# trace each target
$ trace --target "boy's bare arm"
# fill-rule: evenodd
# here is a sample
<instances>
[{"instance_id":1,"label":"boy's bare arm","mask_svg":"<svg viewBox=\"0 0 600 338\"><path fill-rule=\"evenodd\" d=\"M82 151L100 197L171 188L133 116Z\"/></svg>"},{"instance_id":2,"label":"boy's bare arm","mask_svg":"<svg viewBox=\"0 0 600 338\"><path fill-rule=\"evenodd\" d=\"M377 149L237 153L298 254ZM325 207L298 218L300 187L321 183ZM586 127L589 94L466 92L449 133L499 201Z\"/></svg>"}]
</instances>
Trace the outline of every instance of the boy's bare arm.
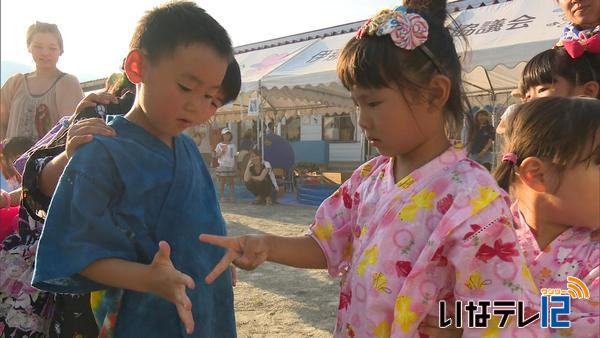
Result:
<instances>
[{"instance_id":1,"label":"boy's bare arm","mask_svg":"<svg viewBox=\"0 0 600 338\"><path fill-rule=\"evenodd\" d=\"M138 263L116 258L106 258L95 261L81 271L81 275L95 282L113 287L126 289L134 291L154 294L163 298L176 305L177 311L188 333L193 332L194 322L191 310L192 304L186 293L186 287L191 289L195 288L194 279L175 269L170 259L170 246L165 242L160 242L158 251L150 265Z\"/></svg>"},{"instance_id":2,"label":"boy's bare arm","mask_svg":"<svg viewBox=\"0 0 600 338\"><path fill-rule=\"evenodd\" d=\"M117 288L121 288L139 292L150 293L152 288L152 278L149 265L128 261L116 258L108 258L95 261L80 272L81 275L95 282L105 285Z\"/></svg>"}]
</instances>

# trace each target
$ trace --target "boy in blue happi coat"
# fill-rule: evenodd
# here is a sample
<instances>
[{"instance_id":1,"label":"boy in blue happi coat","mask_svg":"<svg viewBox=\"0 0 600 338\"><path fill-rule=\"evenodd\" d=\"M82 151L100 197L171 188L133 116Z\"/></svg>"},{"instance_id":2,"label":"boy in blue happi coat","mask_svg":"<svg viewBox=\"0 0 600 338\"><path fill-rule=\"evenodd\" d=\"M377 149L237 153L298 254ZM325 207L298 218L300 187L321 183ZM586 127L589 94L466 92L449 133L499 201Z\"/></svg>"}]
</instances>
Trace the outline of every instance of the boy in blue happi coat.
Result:
<instances>
[{"instance_id":1,"label":"boy in blue happi coat","mask_svg":"<svg viewBox=\"0 0 600 338\"><path fill-rule=\"evenodd\" d=\"M93 141L77 150L67 166L53 197L37 253L33 286L53 292L78 293L102 290L102 296L91 297L102 335L121 337L176 337L191 334L196 337L236 337L230 274L226 274L214 284L206 285L202 280L223 255L223 250L192 240L200 233L226 234L225 224L220 211L212 181L200 154L192 140L181 133L184 129L207 121L222 103L220 86L232 56L231 43L226 31L202 9L190 2L175 2L153 9L141 19L133 36L125 65L126 75L137 87L137 96L133 108L123 117L114 117L109 124L116 132L116 137L95 136Z\"/></svg>"}]
</instances>

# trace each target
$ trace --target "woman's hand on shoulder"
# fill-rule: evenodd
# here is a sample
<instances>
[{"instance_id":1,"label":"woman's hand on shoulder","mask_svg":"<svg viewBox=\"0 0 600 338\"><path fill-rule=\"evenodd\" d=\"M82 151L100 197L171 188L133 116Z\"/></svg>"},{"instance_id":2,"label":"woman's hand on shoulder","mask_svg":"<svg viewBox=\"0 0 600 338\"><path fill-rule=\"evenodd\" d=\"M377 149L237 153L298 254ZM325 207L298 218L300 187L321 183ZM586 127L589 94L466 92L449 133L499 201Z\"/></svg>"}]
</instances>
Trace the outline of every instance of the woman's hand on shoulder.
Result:
<instances>
[{"instance_id":1,"label":"woman's hand on shoulder","mask_svg":"<svg viewBox=\"0 0 600 338\"><path fill-rule=\"evenodd\" d=\"M65 148L67 158L71 158L76 150L78 148L83 144L88 143L93 139L93 135L115 136L116 134L115 130L107 125L106 125L105 121L99 118L91 118L89 119L82 120L69 127L67 134L66 149Z\"/></svg>"}]
</instances>

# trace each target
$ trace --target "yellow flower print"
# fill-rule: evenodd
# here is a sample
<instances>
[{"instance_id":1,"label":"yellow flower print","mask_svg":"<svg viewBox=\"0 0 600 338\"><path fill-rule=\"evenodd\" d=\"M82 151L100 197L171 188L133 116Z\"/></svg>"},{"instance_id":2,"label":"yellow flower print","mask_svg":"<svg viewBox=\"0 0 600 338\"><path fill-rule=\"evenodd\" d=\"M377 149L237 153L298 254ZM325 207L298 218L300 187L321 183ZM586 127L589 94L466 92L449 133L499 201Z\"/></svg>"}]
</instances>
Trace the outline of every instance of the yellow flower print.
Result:
<instances>
[{"instance_id":1,"label":"yellow flower print","mask_svg":"<svg viewBox=\"0 0 600 338\"><path fill-rule=\"evenodd\" d=\"M377 263L378 248L376 244L370 248L366 250L362 259L358 265L357 270L357 272L361 277L365 275L366 269L369 265L372 265Z\"/></svg>"},{"instance_id":2,"label":"yellow flower print","mask_svg":"<svg viewBox=\"0 0 600 338\"><path fill-rule=\"evenodd\" d=\"M359 237L365 236L364 235L367 233L368 229L368 225L367 227L366 225L362 227L360 233Z\"/></svg>"},{"instance_id":3,"label":"yellow flower print","mask_svg":"<svg viewBox=\"0 0 600 338\"><path fill-rule=\"evenodd\" d=\"M379 178L381 180L383 180L385 176L385 171L382 170L380 173Z\"/></svg>"},{"instance_id":4,"label":"yellow flower print","mask_svg":"<svg viewBox=\"0 0 600 338\"><path fill-rule=\"evenodd\" d=\"M317 224L315 228L315 234L319 239L324 240L329 240L332 238L333 226L331 223L329 223L324 225L320 224Z\"/></svg>"},{"instance_id":5,"label":"yellow flower print","mask_svg":"<svg viewBox=\"0 0 600 338\"><path fill-rule=\"evenodd\" d=\"M390 289L386 287L388 282L385 274L381 272L377 272L372 274L372 287L377 291L389 293Z\"/></svg>"},{"instance_id":6,"label":"yellow flower print","mask_svg":"<svg viewBox=\"0 0 600 338\"><path fill-rule=\"evenodd\" d=\"M416 216L416 213L418 209L417 205L413 203L410 203L403 207L399 214L400 219L405 221L412 222Z\"/></svg>"},{"instance_id":7,"label":"yellow flower print","mask_svg":"<svg viewBox=\"0 0 600 338\"><path fill-rule=\"evenodd\" d=\"M499 338L500 336L500 332L501 328L499 328L501 317L502 316L498 316L492 315L488 323L488 327L483 333L481 337L484 338ZM509 326L510 326L512 319L512 315L508 320L506 324L505 328Z\"/></svg>"},{"instance_id":8,"label":"yellow flower print","mask_svg":"<svg viewBox=\"0 0 600 338\"><path fill-rule=\"evenodd\" d=\"M469 277L465 283L465 286L470 289L473 290L483 289L486 286L491 284L491 280L484 280L481 276L481 275L478 271L474 271Z\"/></svg>"},{"instance_id":9,"label":"yellow flower print","mask_svg":"<svg viewBox=\"0 0 600 338\"><path fill-rule=\"evenodd\" d=\"M421 208L426 208L430 209L434 207L432 202L434 198L435 200L436 194L437 193L425 189L414 196L410 197L414 204Z\"/></svg>"},{"instance_id":10,"label":"yellow flower print","mask_svg":"<svg viewBox=\"0 0 600 338\"><path fill-rule=\"evenodd\" d=\"M436 195L435 192L432 192L425 189L411 197L412 202L403 207L399 214L400 219L405 221L412 222L415 218L417 212L419 208L433 208L433 204L432 202Z\"/></svg>"},{"instance_id":11,"label":"yellow flower print","mask_svg":"<svg viewBox=\"0 0 600 338\"><path fill-rule=\"evenodd\" d=\"M500 195L497 191L490 187L480 187L479 190L480 196L470 201L470 203L473 207L472 211L472 215L474 215L494 201Z\"/></svg>"},{"instance_id":12,"label":"yellow flower print","mask_svg":"<svg viewBox=\"0 0 600 338\"><path fill-rule=\"evenodd\" d=\"M402 295L397 298L395 306L395 310L396 316L395 321L405 333L409 331L411 326L417 319L417 314L410 310L411 298L407 296Z\"/></svg>"},{"instance_id":13,"label":"yellow flower print","mask_svg":"<svg viewBox=\"0 0 600 338\"><path fill-rule=\"evenodd\" d=\"M373 168L371 164L365 164L361 169L360 175L361 177L365 177L371 174Z\"/></svg>"},{"instance_id":14,"label":"yellow flower print","mask_svg":"<svg viewBox=\"0 0 600 338\"><path fill-rule=\"evenodd\" d=\"M379 325L373 328L374 335L378 338L386 338L390 337L391 330L390 325L386 320L383 320Z\"/></svg>"},{"instance_id":15,"label":"yellow flower print","mask_svg":"<svg viewBox=\"0 0 600 338\"><path fill-rule=\"evenodd\" d=\"M522 276L531 283L531 290L536 291L534 292L539 293L539 291L536 283L535 282L534 278L533 278L531 273L527 266L524 263L522 266Z\"/></svg>"},{"instance_id":16,"label":"yellow flower print","mask_svg":"<svg viewBox=\"0 0 600 338\"><path fill-rule=\"evenodd\" d=\"M397 184L397 187L405 189L408 189L415 182L412 176L409 175L400 180Z\"/></svg>"}]
</instances>

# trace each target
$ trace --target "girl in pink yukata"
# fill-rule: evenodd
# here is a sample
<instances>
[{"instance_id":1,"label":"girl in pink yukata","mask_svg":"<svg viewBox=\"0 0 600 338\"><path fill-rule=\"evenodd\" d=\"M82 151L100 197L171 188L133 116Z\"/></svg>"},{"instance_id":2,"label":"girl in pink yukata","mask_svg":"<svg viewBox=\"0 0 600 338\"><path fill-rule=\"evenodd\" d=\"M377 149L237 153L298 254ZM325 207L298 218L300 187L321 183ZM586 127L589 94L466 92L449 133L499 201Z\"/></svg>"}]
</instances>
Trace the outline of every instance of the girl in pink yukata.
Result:
<instances>
[{"instance_id":1,"label":"girl in pink yukata","mask_svg":"<svg viewBox=\"0 0 600 338\"><path fill-rule=\"evenodd\" d=\"M327 269L332 277L342 277L336 326L333 333L335 337L420 337L420 326L428 315L439 316L439 301L447 301L448 317L454 308L454 301L512 300L525 302L526 312L539 311L539 293L518 246L507 195L483 167L467 158L465 150L451 145L449 136L457 135L465 117L460 62L450 33L444 24L447 15L445 0L412 0L397 8L382 11L366 22L341 52L337 71L339 77L360 109L358 121L368 140L382 155L364 164L331 196L320 205L307 237L283 237L268 235L229 237L201 235L199 240L227 248L227 253L205 280L209 284L232 263L243 269L254 269L266 260L295 267ZM518 329L516 317L505 325L500 325L500 316L492 316L485 328L472 328L464 321L464 337L544 337L549 333L536 323Z\"/></svg>"},{"instance_id":2,"label":"girl in pink yukata","mask_svg":"<svg viewBox=\"0 0 600 338\"><path fill-rule=\"evenodd\" d=\"M513 194L516 200L512 207L519 243L534 279L540 288L551 288L566 289L567 277L577 277L589 287L590 299L571 299L571 327L567 329L552 329L552 335L558 337L600 337L600 243L591 239L592 231L600 229L600 100L588 98L565 98L553 97L535 100L520 107L514 116L503 161L497 169L495 175L500 185Z\"/></svg>"}]
</instances>

